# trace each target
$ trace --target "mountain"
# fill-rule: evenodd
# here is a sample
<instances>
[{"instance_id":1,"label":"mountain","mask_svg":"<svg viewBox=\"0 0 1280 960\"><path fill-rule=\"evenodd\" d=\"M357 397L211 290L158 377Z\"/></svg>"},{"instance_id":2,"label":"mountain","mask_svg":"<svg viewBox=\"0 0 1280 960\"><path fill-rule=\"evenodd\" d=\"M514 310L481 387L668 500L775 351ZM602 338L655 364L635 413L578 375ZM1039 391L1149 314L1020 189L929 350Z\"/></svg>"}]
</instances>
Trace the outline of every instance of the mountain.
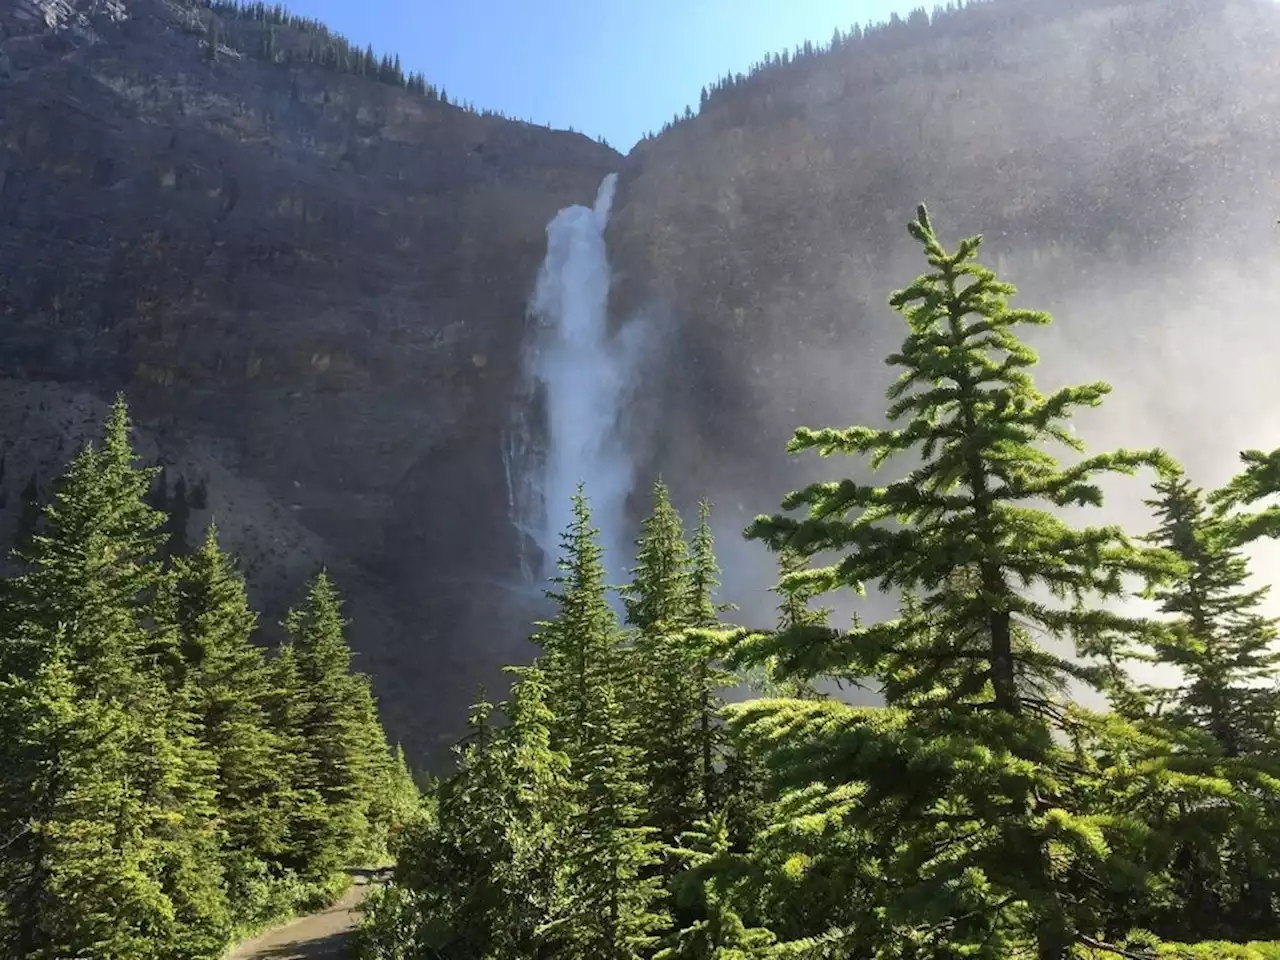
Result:
<instances>
[{"instance_id":1,"label":"mountain","mask_svg":"<svg viewBox=\"0 0 1280 960\"><path fill-rule=\"evenodd\" d=\"M213 514L246 563L257 602L275 621L320 562L346 587L360 667L374 674L390 732L421 756L454 731L478 680L497 681L496 665L522 656L530 601L502 587L516 571L518 542L507 518L501 439L517 395L525 311L556 209L590 201L606 173L621 173L609 231L614 321L660 326L667 341L626 424L641 478L663 471L684 501L712 494L734 600L768 583L768 557L736 548L736 530L815 469L791 464L780 451L795 424L875 418L887 374L881 359L900 334L883 304L889 290L919 272L903 226L924 200L947 235L985 231L987 257L1060 322L1045 335L1050 376L1125 381L1098 430L1136 444L1210 434L1212 456L1271 443L1264 393L1273 334L1260 317L1273 296L1280 145L1280 5L1263 0L991 0L890 22L712 86L700 111L622 156L589 138L463 109L307 21L184 0L18 0L0 9L0 427L8 445L0 533L15 524L20 490L34 470L46 483L109 396L124 389L140 420L147 453L210 491L192 526Z\"/></svg>"},{"instance_id":2,"label":"mountain","mask_svg":"<svg viewBox=\"0 0 1280 960\"><path fill-rule=\"evenodd\" d=\"M721 505L721 543L732 552L744 523L822 469L780 453L796 424L846 424L879 418L891 372L881 361L901 341L902 325L886 307L888 292L913 280L922 265L904 226L923 201L947 238L983 233L985 259L1019 287L1024 305L1053 311L1058 321L1039 337L1049 381L1110 379L1117 393L1100 414L1082 421L1080 430L1097 443L1162 444L1224 481L1240 448L1276 442L1269 366L1274 353L1280 202L1280 4L1268 0L991 0L909 17L840 38L833 48L771 61L748 76L726 78L709 90L699 114L638 145L623 168L608 238L616 275L611 312L618 317L675 316L682 336L643 420L663 426L636 439L647 458L640 475L663 472L687 502L706 492ZM730 555L743 597L758 618L772 615L754 596L772 581L770 564Z\"/></svg>"},{"instance_id":3,"label":"mountain","mask_svg":"<svg viewBox=\"0 0 1280 960\"><path fill-rule=\"evenodd\" d=\"M511 559L498 442L518 361L525 302L544 251L546 223L559 207L589 198L621 157L586 137L477 114L398 86L313 63L277 64L252 56L270 29L280 52L329 39L298 27L265 25L169 0L21 0L0 7L4 76L0 90L0 368L11 399L0 422L5 438L53 437L89 394L100 400L124 389L158 458L187 469L233 476L242 490L211 482L211 502L233 495L253 535L235 539L271 621L278 620L318 561L328 563L347 591L361 665L376 675L393 734L409 737L421 719L435 730L475 693L450 660L476 661L475 647L497 643L471 636L456 655L445 648L467 588L456 580L492 575ZM10 525L21 488L36 465L47 482L66 453L66 442L9 457ZM294 545L301 537L314 547L302 560ZM51 433L33 423L40 416L57 422ZM43 396L34 406L25 399L35 383Z\"/></svg>"}]
</instances>

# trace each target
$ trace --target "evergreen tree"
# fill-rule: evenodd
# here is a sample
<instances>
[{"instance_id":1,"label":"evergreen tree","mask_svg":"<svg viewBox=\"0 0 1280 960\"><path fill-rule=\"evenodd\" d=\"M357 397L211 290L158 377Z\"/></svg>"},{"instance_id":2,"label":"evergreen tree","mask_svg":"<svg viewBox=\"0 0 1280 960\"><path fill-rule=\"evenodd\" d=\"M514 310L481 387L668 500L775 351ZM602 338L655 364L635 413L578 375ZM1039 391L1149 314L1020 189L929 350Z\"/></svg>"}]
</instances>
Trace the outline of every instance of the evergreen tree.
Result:
<instances>
[{"instance_id":1,"label":"evergreen tree","mask_svg":"<svg viewBox=\"0 0 1280 960\"><path fill-rule=\"evenodd\" d=\"M553 581L560 589L547 593L559 606L558 617L544 624L536 639L542 646L549 701L559 708L551 728L551 744L568 755L576 805L567 830L565 856L570 868L565 883L566 904L558 924L565 958L624 960L640 956L664 920L653 908L660 882L650 874L659 850L650 828L642 826L645 786L639 779L639 760L634 731L623 707L622 685L630 678L624 667L618 623L607 599L603 565L586 498L580 489L574 498L572 523L562 536L561 575Z\"/></svg>"},{"instance_id":2,"label":"evergreen tree","mask_svg":"<svg viewBox=\"0 0 1280 960\"><path fill-rule=\"evenodd\" d=\"M642 754L649 799L650 819L664 841L672 844L702 810L699 742L697 733L699 694L696 658L683 633L693 624L691 604L693 600L690 558L680 516L672 504L666 486L660 480L654 484L652 513L643 523L632 581L623 591L628 623L636 630L631 652L630 713L635 719L635 746ZM702 586L707 596L698 599L709 604L710 580ZM710 569L703 576L715 577Z\"/></svg>"},{"instance_id":3,"label":"evergreen tree","mask_svg":"<svg viewBox=\"0 0 1280 960\"><path fill-rule=\"evenodd\" d=\"M151 624L160 619L157 598L166 595L166 579L156 559L163 517L144 503L154 472L135 468L126 405L117 399L100 448L89 446L71 463L44 515L44 528L21 557L25 571L11 583L8 595L18 643L10 645L4 714L20 717L21 762L6 774L16 799L6 814L26 826L24 846L12 852L8 942L21 944L21 956L63 956L106 949L106 955L197 957L222 944L229 926L220 882L205 759L191 733L191 717L182 698L174 698L156 656Z\"/></svg>"},{"instance_id":4,"label":"evergreen tree","mask_svg":"<svg viewBox=\"0 0 1280 960\"><path fill-rule=\"evenodd\" d=\"M285 845L279 859L285 869L306 881L311 891L318 891L333 874L341 858L333 850L332 833L306 735L309 706L303 687L294 644L287 642L280 645L268 664L269 689L264 704L269 721L280 746L279 775L290 785L285 832Z\"/></svg>"},{"instance_id":5,"label":"evergreen tree","mask_svg":"<svg viewBox=\"0 0 1280 960\"><path fill-rule=\"evenodd\" d=\"M723 745L723 732L719 714L723 704L720 691L735 684L738 678L717 663L721 652L715 640L714 628L718 627L720 614L733 608L731 604L718 604L715 599L720 573L710 521L711 503L705 499L699 503L699 520L690 551L688 623L692 629L685 632L682 642L692 663L693 691L695 703L695 737L698 750L701 793L701 816L711 816L713 805L719 803L722 791L718 789L716 771Z\"/></svg>"},{"instance_id":6,"label":"evergreen tree","mask_svg":"<svg viewBox=\"0 0 1280 960\"><path fill-rule=\"evenodd\" d=\"M980 238L964 239L953 254L943 249L922 206L909 230L923 248L931 270L889 301L907 319L908 337L888 362L904 370L890 392L889 421L907 420L901 428L798 429L788 450L868 455L875 469L896 455L913 454L919 463L902 478L879 487L846 480L812 485L785 498L784 509L808 507L808 517L758 517L747 535L806 557L833 550L842 556L830 566L790 574L791 585L819 593L874 582L918 595L897 619L820 636L807 625L743 643L745 660L781 664L783 674L872 676L883 688L887 709L856 708L834 702L762 701L732 709L735 724L764 747L783 728L793 743L770 759L790 769L797 790L816 789L824 817L869 832L880 867L875 911L858 918L870 940L999 957L1032 943L1040 960L1060 960L1098 925L1097 904L1077 880L1105 872L1110 848L1128 825L1083 811L1053 731L1065 721L1060 697L1070 679L1105 688L1117 657L1150 632L1149 624L1097 607L1098 600L1123 595L1128 576L1159 577L1169 568L1162 554L1138 548L1115 527L1074 529L1046 508L1098 505L1102 498L1095 476L1169 465L1160 452L1120 452L1090 456L1065 469L1042 447L1051 440L1083 450L1065 422L1072 408L1098 405L1109 390L1100 382L1041 395L1026 372L1037 357L1013 332L1019 325L1049 323L1048 315L1007 306L1014 289L975 260ZM1084 665L1057 655L1035 643L1036 634L1073 640ZM1070 603L1056 606L1034 595L1032 586Z\"/></svg>"},{"instance_id":7,"label":"evergreen tree","mask_svg":"<svg viewBox=\"0 0 1280 960\"><path fill-rule=\"evenodd\" d=\"M323 571L310 583L305 605L290 611L285 623L296 668L296 685L291 693L300 706L295 735L304 750L295 783L307 795L320 798L317 815L302 829L309 867L315 877L329 876L377 852L377 824L371 822L367 810L390 758L385 755L385 740L379 731L367 680L351 673L351 652L345 639L340 599L330 579Z\"/></svg>"},{"instance_id":8,"label":"evergreen tree","mask_svg":"<svg viewBox=\"0 0 1280 960\"><path fill-rule=\"evenodd\" d=\"M1186 686L1177 694L1176 719L1209 733L1227 758L1261 754L1274 748L1278 700L1274 682L1280 667L1280 654L1273 649L1277 636L1276 621L1257 612L1269 590L1247 588L1248 567L1221 520L1210 517L1202 490L1193 487L1186 477L1177 473L1155 483L1157 498L1146 502L1156 510L1160 525L1148 539L1177 556L1184 565L1174 580L1154 593L1162 611L1175 617L1169 632L1155 642L1158 661L1178 667L1186 678ZM1259 681L1272 681L1270 686L1259 686Z\"/></svg>"},{"instance_id":9,"label":"evergreen tree","mask_svg":"<svg viewBox=\"0 0 1280 960\"><path fill-rule=\"evenodd\" d=\"M743 872L742 857L732 852L727 816L719 812L706 820L700 820L694 829L683 834L684 845L679 852L689 869L677 879L682 901L696 900L696 910L702 917L676 933L671 944L655 954L654 960L751 960L775 955L775 936L767 929L747 927L733 903L733 885Z\"/></svg>"},{"instance_id":10,"label":"evergreen tree","mask_svg":"<svg viewBox=\"0 0 1280 960\"><path fill-rule=\"evenodd\" d=\"M562 957L558 919L565 873L563 838L569 815L568 758L551 747L543 680L537 666L521 671L510 702L503 707L511 723L499 731L490 723L491 706L482 701L472 709L469 735L458 749L458 770L439 790L435 823L421 824L400 858L393 887L375 900L361 934L367 951L384 956L442 956L496 960Z\"/></svg>"},{"instance_id":11,"label":"evergreen tree","mask_svg":"<svg viewBox=\"0 0 1280 960\"><path fill-rule=\"evenodd\" d=\"M189 667L198 736L213 765L216 802L233 904L245 922L264 922L282 907L257 885L267 865L285 851L290 797L281 741L271 724L267 708L271 690L267 665L260 649L251 642L258 620L249 607L243 580L230 557L219 548L216 527L211 524L201 549L178 563L176 616L183 660Z\"/></svg>"}]
</instances>

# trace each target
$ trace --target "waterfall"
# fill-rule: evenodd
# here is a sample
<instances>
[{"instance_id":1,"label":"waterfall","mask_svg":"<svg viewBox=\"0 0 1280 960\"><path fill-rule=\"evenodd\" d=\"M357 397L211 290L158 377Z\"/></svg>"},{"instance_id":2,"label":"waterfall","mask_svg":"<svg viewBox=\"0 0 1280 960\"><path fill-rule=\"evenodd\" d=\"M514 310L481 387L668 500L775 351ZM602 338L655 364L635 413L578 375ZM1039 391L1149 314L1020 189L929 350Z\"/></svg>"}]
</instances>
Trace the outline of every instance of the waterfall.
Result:
<instances>
[{"instance_id":1,"label":"waterfall","mask_svg":"<svg viewBox=\"0 0 1280 960\"><path fill-rule=\"evenodd\" d=\"M526 580L544 579L552 574L560 551L559 538L571 519L571 498L579 482L584 483L611 577L619 577L630 563L630 551L624 539L624 507L635 475L626 441L624 408L630 393L639 340L635 335L612 335L607 311L610 271L604 235L614 195L617 174L609 174L601 183L593 208L577 205L561 209L547 226L547 250L529 306L531 329L524 346L522 382L505 440L504 454L511 520L522 534L521 564Z\"/></svg>"}]
</instances>

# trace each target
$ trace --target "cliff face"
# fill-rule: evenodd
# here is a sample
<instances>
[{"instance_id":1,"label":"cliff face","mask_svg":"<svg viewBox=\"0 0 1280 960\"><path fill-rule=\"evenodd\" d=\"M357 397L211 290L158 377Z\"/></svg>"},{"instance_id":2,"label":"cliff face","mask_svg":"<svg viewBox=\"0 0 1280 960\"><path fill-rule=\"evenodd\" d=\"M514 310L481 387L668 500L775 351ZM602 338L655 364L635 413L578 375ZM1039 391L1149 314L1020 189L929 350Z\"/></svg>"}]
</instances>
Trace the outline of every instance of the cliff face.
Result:
<instances>
[{"instance_id":1,"label":"cliff face","mask_svg":"<svg viewBox=\"0 0 1280 960\"><path fill-rule=\"evenodd\" d=\"M450 648L468 596L464 580L494 575L512 561L498 442L518 361L525 305L545 246L545 223L562 205L588 201L620 157L585 137L477 115L406 90L315 66L287 66L241 55L235 24L176 0L19 0L0 11L0 374L11 382L56 384L69 410L74 396L125 390L156 456L181 464L208 461L253 485L263 528L251 542L238 537L270 624L296 596L303 575L280 523L304 530L347 587L360 663L377 678L394 734L409 737L411 724L436 731L472 697L475 672L457 667L511 655ZM6 434L30 435L33 412L25 401L7 405ZM16 495L29 471L12 463L6 481ZM57 447L27 458L53 471ZM216 59L205 53L210 36L222 39Z\"/></svg>"},{"instance_id":2,"label":"cliff face","mask_svg":"<svg viewBox=\"0 0 1280 960\"><path fill-rule=\"evenodd\" d=\"M0 429L11 443L0 534L32 469L48 479L114 391L125 389L142 424L144 451L210 483L210 511L245 560L256 599L272 624L318 563L327 563L347 590L360 666L373 673L392 734L421 753L455 730L476 683L525 650L529 603L492 586L515 566L499 441L516 387L525 308L555 210L591 199L606 172L622 170L609 233L615 320L641 315L672 321L669 349L645 375L633 421L661 428L636 439L642 479L661 469L682 497L715 496L733 600L766 584L768 563L739 561L735 531L811 473L780 453L794 425L876 419L888 376L881 360L901 336L884 299L921 269L903 226L925 200L948 238L984 231L986 258L1060 321L1046 336L1049 379L1111 377L1127 385L1089 439L1138 445L1165 441L1184 457L1210 432L1213 455L1267 442L1266 360L1280 343L1259 312L1276 297L1274 221L1280 206L1280 7L1269 0L995 0L929 21L916 16L825 53L774 66L713 94L700 113L623 157L583 137L488 117L292 56L316 39L289 25L275 30L215 16L192 0L18 0L0 7ZM1213 345L1250 338L1248 352Z\"/></svg>"},{"instance_id":3,"label":"cliff face","mask_svg":"<svg viewBox=\"0 0 1280 960\"><path fill-rule=\"evenodd\" d=\"M1059 321L1041 339L1050 378L1115 379L1119 395L1108 407L1113 425L1124 410L1166 420L1124 437L1126 443L1189 441L1207 432L1214 391L1256 401L1266 381L1246 378L1205 340L1269 337L1259 311L1275 273L1276 217L1280 209L1280 6L1267 0L994 0L938 17L897 22L821 54L773 66L711 94L701 113L637 147L622 174L609 239L617 275L613 311L621 316L650 309L676 314L684 343L666 387L654 394L663 431L651 454L652 469L681 479L687 497L713 492L736 521L775 506L799 475L781 451L796 424L847 424L878 417L890 373L880 361L900 342L902 327L885 305L890 291L912 280L924 263L904 227L924 201L946 238L984 233L984 258L1020 288L1024 305L1052 310ZM1220 436L1223 445L1272 443L1273 435ZM1233 263L1243 287L1232 290L1212 271ZM1198 363L1200 396L1191 402L1182 376Z\"/></svg>"}]
</instances>

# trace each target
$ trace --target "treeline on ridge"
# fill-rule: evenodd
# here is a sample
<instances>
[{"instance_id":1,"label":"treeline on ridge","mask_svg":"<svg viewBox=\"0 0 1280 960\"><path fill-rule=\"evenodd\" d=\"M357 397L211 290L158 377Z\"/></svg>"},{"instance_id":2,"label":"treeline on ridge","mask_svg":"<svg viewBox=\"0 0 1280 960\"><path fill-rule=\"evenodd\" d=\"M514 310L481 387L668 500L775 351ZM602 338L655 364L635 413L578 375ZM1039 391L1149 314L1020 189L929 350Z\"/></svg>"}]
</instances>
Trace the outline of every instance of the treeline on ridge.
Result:
<instances>
[{"instance_id":1,"label":"treeline on ridge","mask_svg":"<svg viewBox=\"0 0 1280 960\"><path fill-rule=\"evenodd\" d=\"M792 957L856 960L1061 960L1110 957L1263 960L1280 956L1280 698L1276 620L1262 612L1267 590L1251 582L1245 546L1280 533L1280 453L1245 452L1243 472L1220 490L1202 491L1162 449L1089 452L1070 424L1072 411L1101 405L1111 388L1096 382L1040 393L1030 374L1038 358L1017 332L1050 322L1047 313L1010 306L1015 290L977 260L980 237L944 249L923 206L910 226L929 270L889 299L907 326L901 347L887 359L900 375L888 395L888 427L798 428L788 450L867 458L876 480L833 479L787 494L779 514L758 517L745 533L778 557L778 623L771 629L733 627L716 601L717 568L705 503L692 538L659 482L618 616L612 607L588 502L580 490L550 593L557 611L535 634L536 660L517 669L508 701L476 704L453 770L430 793L428 814L407 829L392 884L372 896L360 934L360 955L381 960L739 960ZM1143 532L1075 523L1102 503L1102 480L1142 475L1153 520ZM891 619L835 623L824 596L871 586L900 600ZM854 706L822 691L856 683L879 692L882 706ZM1161 684L1134 675L1155 663L1177 678ZM725 705L726 689L750 684L755 698ZM1078 691L1094 691L1108 709L1081 706Z\"/></svg>"}]
</instances>

